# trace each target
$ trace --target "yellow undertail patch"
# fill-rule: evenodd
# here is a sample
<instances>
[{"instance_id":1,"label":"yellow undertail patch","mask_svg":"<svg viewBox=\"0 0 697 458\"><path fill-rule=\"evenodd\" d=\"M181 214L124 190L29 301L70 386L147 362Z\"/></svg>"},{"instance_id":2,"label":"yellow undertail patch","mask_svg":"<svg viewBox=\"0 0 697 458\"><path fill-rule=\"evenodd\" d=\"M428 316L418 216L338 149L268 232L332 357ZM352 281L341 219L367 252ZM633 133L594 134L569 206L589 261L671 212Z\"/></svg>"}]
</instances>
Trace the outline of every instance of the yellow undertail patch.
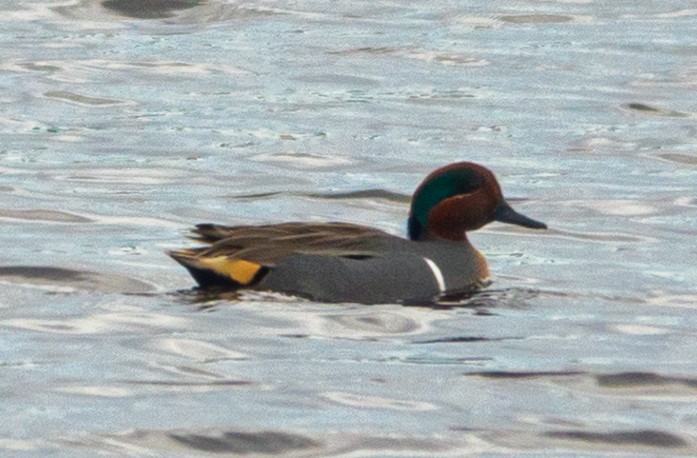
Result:
<instances>
[{"instance_id":1,"label":"yellow undertail patch","mask_svg":"<svg viewBox=\"0 0 697 458\"><path fill-rule=\"evenodd\" d=\"M248 285L254 280L255 276L263 266L261 264L239 259L231 259L225 256L219 256L210 258L200 258L199 262L204 266L219 274L230 278L241 285Z\"/></svg>"}]
</instances>

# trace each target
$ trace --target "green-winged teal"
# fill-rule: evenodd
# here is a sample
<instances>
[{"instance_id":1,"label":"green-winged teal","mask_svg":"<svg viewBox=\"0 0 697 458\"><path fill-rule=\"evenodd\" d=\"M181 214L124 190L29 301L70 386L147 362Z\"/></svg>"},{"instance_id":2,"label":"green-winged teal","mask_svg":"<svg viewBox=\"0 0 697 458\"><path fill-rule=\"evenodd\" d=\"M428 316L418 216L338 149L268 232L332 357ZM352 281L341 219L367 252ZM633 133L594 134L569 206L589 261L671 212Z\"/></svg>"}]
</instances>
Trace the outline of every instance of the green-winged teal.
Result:
<instances>
[{"instance_id":1,"label":"green-winged teal","mask_svg":"<svg viewBox=\"0 0 697 458\"><path fill-rule=\"evenodd\" d=\"M413 195L408 223L408 240L371 227L339 222L317 223L294 222L255 226L229 226L202 224L196 226L193 237L208 246L174 251L168 254L185 267L201 287L244 288L280 292L326 302L380 303L428 300L473 289L489 276L486 259L468 240L465 232L475 230L493 221L509 223L535 229L547 229L545 224L531 219L514 211L504 199L499 184L491 171L475 163L459 162L437 169L425 178Z\"/></svg>"}]
</instances>

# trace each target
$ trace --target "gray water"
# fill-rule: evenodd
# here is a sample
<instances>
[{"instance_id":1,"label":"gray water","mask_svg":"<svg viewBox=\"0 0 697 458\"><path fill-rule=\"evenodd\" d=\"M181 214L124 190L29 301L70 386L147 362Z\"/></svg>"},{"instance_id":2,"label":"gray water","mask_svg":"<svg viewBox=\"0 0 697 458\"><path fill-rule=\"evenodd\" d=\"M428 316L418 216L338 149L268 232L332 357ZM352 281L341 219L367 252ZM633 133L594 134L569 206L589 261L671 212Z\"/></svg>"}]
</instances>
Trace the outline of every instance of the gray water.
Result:
<instances>
[{"instance_id":1,"label":"gray water","mask_svg":"<svg viewBox=\"0 0 697 458\"><path fill-rule=\"evenodd\" d=\"M591 0L424 2L20 0L0 5L0 383L2 456L366 456L697 456L697 196L697 10L693 1ZM190 276L163 253L184 244L187 229L198 222L246 224L296 220L357 222L402 235L411 192L428 171L457 160L475 161L494 169L515 208L551 226L546 234L493 224L470 237L488 257L494 282L479 293L450 307L332 305L258 293L226 297L197 294Z\"/></svg>"}]
</instances>

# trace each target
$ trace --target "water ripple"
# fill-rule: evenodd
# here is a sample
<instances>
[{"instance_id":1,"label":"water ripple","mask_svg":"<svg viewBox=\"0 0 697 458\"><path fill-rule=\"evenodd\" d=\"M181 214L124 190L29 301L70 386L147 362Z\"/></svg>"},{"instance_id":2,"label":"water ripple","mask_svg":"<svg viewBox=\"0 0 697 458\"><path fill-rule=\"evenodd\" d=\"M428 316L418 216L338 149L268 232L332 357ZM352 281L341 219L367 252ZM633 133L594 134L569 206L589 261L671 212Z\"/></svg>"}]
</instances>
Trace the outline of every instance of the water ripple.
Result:
<instances>
[{"instance_id":1,"label":"water ripple","mask_svg":"<svg viewBox=\"0 0 697 458\"><path fill-rule=\"evenodd\" d=\"M155 350L162 351L181 356L197 361L206 362L226 360L233 360L246 359L248 356L243 353L225 348L225 347L208 342L199 340L178 338L161 338L151 341L150 346Z\"/></svg>"},{"instance_id":2,"label":"water ripple","mask_svg":"<svg viewBox=\"0 0 697 458\"><path fill-rule=\"evenodd\" d=\"M218 436L188 433L169 433L168 437L190 449L199 451L245 455L250 454L283 454L295 451L315 448L320 444L312 439L300 435L271 431L264 431L252 433L227 431Z\"/></svg>"},{"instance_id":3,"label":"water ripple","mask_svg":"<svg viewBox=\"0 0 697 458\"><path fill-rule=\"evenodd\" d=\"M106 293L146 293L156 289L151 285L138 279L116 274L78 270L47 266L0 266L0 282L10 282L27 286L54 287L58 291L66 292L83 290L92 291L98 291Z\"/></svg>"},{"instance_id":4,"label":"water ripple","mask_svg":"<svg viewBox=\"0 0 697 458\"><path fill-rule=\"evenodd\" d=\"M427 402L393 399L383 397L360 395L342 392L328 392L320 394L321 396L334 402L352 407L367 408L373 409L377 408L404 411L424 411L437 410L437 406Z\"/></svg>"},{"instance_id":5,"label":"water ripple","mask_svg":"<svg viewBox=\"0 0 697 458\"><path fill-rule=\"evenodd\" d=\"M48 91L43 94L45 97L58 100L85 106L102 106L119 105L125 103L124 101L83 95L67 91Z\"/></svg>"},{"instance_id":6,"label":"water ripple","mask_svg":"<svg viewBox=\"0 0 697 458\"><path fill-rule=\"evenodd\" d=\"M516 24L535 24L558 23L568 22L573 20L574 18L569 16L545 14L530 14L526 15L509 15L500 17L500 21Z\"/></svg>"},{"instance_id":7,"label":"water ripple","mask_svg":"<svg viewBox=\"0 0 697 458\"><path fill-rule=\"evenodd\" d=\"M118 311L91 314L81 318L40 319L28 318L13 318L0 321L0 325L46 333L82 335L91 334L107 334L111 332L119 332L149 329L178 329L185 328L187 323L185 319L164 314L144 311L136 308L126 306L117 307Z\"/></svg>"},{"instance_id":8,"label":"water ripple","mask_svg":"<svg viewBox=\"0 0 697 458\"><path fill-rule=\"evenodd\" d=\"M4 209L0 209L0 218L4 218L34 221L69 223L89 223L94 221L91 219L78 215L62 211L43 209L22 210Z\"/></svg>"},{"instance_id":9,"label":"water ripple","mask_svg":"<svg viewBox=\"0 0 697 458\"><path fill-rule=\"evenodd\" d=\"M586 442L587 443L598 443L616 445L635 445L656 447L663 448L676 448L688 446L688 441L677 435L663 431L653 430L602 432L580 431L571 431L550 431L543 434L547 437Z\"/></svg>"}]
</instances>

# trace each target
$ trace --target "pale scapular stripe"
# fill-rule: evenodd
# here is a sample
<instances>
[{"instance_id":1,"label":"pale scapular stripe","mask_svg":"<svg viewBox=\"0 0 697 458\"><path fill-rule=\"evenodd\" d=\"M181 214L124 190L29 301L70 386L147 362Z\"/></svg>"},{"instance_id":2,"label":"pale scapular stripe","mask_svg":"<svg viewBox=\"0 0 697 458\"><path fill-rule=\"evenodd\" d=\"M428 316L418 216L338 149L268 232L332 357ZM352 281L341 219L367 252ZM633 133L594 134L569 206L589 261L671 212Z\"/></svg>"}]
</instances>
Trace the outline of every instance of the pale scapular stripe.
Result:
<instances>
[{"instance_id":1,"label":"pale scapular stripe","mask_svg":"<svg viewBox=\"0 0 697 458\"><path fill-rule=\"evenodd\" d=\"M431 270L437 282L440 293L444 293L446 290L446 286L445 282L444 277L440 269L433 260L429 259L430 258L422 257L428 266Z\"/></svg>"}]
</instances>

